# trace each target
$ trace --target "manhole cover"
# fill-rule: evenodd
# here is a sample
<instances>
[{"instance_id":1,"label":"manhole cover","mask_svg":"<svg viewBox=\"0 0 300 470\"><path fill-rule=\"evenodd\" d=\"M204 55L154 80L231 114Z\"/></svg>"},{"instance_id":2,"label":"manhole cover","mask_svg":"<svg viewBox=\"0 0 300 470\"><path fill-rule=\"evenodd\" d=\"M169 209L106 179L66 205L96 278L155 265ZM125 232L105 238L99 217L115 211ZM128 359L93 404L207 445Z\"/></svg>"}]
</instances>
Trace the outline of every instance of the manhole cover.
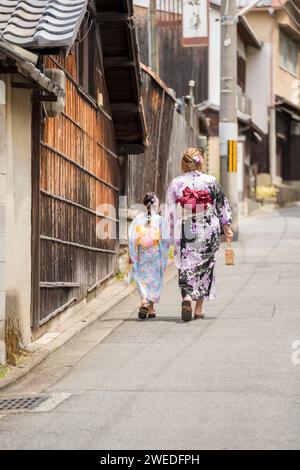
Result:
<instances>
[{"instance_id":1,"label":"manhole cover","mask_svg":"<svg viewBox=\"0 0 300 470\"><path fill-rule=\"evenodd\" d=\"M32 410L34 409L49 398L48 396L36 396L34 397L28 397L8 398L4 398L0 399L0 411L15 411Z\"/></svg>"}]
</instances>

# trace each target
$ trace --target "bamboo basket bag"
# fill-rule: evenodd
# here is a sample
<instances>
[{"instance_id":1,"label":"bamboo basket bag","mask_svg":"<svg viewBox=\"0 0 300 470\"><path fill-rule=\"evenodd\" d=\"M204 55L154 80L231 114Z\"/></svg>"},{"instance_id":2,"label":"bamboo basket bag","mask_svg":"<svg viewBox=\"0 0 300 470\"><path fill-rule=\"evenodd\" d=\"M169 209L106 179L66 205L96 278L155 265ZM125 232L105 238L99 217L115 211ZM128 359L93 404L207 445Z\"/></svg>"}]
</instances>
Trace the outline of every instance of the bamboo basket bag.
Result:
<instances>
[{"instance_id":1,"label":"bamboo basket bag","mask_svg":"<svg viewBox=\"0 0 300 470\"><path fill-rule=\"evenodd\" d=\"M225 264L227 265L231 265L231 266L235 264L235 254L233 249L231 245L231 242L228 242L228 246L225 251Z\"/></svg>"}]
</instances>

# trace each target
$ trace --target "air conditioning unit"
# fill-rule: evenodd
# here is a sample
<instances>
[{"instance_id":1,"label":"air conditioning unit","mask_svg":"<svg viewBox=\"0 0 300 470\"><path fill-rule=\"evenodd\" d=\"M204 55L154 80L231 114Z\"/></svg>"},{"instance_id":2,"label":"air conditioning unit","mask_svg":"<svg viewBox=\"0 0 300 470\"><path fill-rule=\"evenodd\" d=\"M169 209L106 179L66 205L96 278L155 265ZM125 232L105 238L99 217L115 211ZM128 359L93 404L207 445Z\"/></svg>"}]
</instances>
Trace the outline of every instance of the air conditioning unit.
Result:
<instances>
[{"instance_id":1,"label":"air conditioning unit","mask_svg":"<svg viewBox=\"0 0 300 470\"><path fill-rule=\"evenodd\" d=\"M46 112L48 116L53 118L58 116L64 111L65 107L65 98L61 97L57 97L57 101L45 102L44 104ZM53 68L49 68L44 71L46 76L58 85L65 91L66 87L66 77L63 71L58 69Z\"/></svg>"}]
</instances>

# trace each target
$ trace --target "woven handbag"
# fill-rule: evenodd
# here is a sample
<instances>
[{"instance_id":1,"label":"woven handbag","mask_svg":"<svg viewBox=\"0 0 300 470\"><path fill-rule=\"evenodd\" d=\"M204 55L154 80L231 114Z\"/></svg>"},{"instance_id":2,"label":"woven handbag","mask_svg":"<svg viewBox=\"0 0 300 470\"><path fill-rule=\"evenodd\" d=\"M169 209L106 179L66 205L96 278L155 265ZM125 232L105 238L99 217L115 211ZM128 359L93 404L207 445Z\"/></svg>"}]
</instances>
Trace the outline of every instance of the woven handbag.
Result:
<instances>
[{"instance_id":1,"label":"woven handbag","mask_svg":"<svg viewBox=\"0 0 300 470\"><path fill-rule=\"evenodd\" d=\"M231 246L231 242L228 242L228 247L225 251L225 264L228 265L234 265L235 263L235 254L233 248Z\"/></svg>"}]
</instances>

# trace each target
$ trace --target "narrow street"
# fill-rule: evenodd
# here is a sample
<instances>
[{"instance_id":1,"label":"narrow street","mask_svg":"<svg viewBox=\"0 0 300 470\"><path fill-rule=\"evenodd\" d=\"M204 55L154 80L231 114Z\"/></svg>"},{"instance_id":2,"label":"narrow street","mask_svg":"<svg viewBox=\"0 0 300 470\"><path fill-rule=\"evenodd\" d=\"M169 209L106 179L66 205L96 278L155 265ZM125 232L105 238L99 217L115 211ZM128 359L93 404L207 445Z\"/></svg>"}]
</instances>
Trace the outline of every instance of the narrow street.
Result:
<instances>
[{"instance_id":1,"label":"narrow street","mask_svg":"<svg viewBox=\"0 0 300 470\"><path fill-rule=\"evenodd\" d=\"M0 440L2 449L261 449L297 449L300 445L300 365L292 364L292 343L300 337L300 205L240 220L240 240L236 245L237 262L235 267L225 267L223 247L220 252L217 269L217 300L206 305L207 319L184 324L180 318L180 301L175 270L173 278L165 287L157 319L144 322L137 321L138 295L133 294L115 309L90 326L72 341L80 348L125 312L132 310L132 315L73 366L69 342L19 384L7 392L14 396L42 392L65 399L50 412L2 415L0 419ZM66 367L65 357L71 358Z\"/></svg>"}]
</instances>

